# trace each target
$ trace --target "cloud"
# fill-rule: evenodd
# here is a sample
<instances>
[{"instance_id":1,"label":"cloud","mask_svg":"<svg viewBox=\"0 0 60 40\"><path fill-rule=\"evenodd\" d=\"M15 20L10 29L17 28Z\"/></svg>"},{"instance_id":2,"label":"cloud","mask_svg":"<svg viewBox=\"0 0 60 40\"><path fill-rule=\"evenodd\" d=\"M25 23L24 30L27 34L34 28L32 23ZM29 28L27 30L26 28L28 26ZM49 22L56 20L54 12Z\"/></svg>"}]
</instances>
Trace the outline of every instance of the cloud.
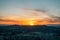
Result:
<instances>
[{"instance_id":1,"label":"cloud","mask_svg":"<svg viewBox=\"0 0 60 40\"><path fill-rule=\"evenodd\" d=\"M37 9L33 9L38 12L42 12L45 13L47 11L45 10Z\"/></svg>"},{"instance_id":2,"label":"cloud","mask_svg":"<svg viewBox=\"0 0 60 40\"><path fill-rule=\"evenodd\" d=\"M28 14L27 18L31 17L31 19L34 15L35 17L34 21L35 19L37 23L37 24L41 24L45 23L46 25L46 21L48 23L52 23L52 24L57 22L58 24L60 21L60 17L59 17L52 15L46 14L48 13L45 13L49 11L38 9L24 9L25 12L23 12L27 14L24 15ZM13 22L19 24L26 24L28 21L28 23L31 22L26 20L25 22L26 17L25 19L24 17L24 20L21 20L21 18L12 16L7 15L10 16L5 19L3 18L6 18L1 16L0 18L0 22L7 22L5 23L9 22ZM36 20L37 18L38 20ZM26 10L27 11L25 11L25 10ZM22 15L22 17L23 17L23 16ZM47 16L47 17L46 18L46 16ZM40 19L38 19L38 18L39 18ZM9 20L8 21L8 19L9 19ZM15 19L16 19L16 20L15 21Z\"/></svg>"},{"instance_id":3,"label":"cloud","mask_svg":"<svg viewBox=\"0 0 60 40\"><path fill-rule=\"evenodd\" d=\"M38 17L43 15L46 16L45 12L46 14L47 11L46 10L38 9L31 9L23 8L23 10L24 10L26 15L32 17Z\"/></svg>"},{"instance_id":4,"label":"cloud","mask_svg":"<svg viewBox=\"0 0 60 40\"><path fill-rule=\"evenodd\" d=\"M51 16L52 20L52 21L56 22L60 22L60 17L55 16Z\"/></svg>"},{"instance_id":5,"label":"cloud","mask_svg":"<svg viewBox=\"0 0 60 40\"><path fill-rule=\"evenodd\" d=\"M43 21L54 22L60 22L60 17L58 17L49 13L47 10L39 9L29 9L25 8L22 10L26 10L27 11L29 15L29 16L33 16L40 17L39 19L42 18L45 20ZM30 15L29 13L30 12ZM43 16L44 16L45 17L43 17ZM47 17L46 18L46 16L47 16ZM40 19L40 21L41 21L41 20ZM28 12L28 11L29 11L29 12Z\"/></svg>"},{"instance_id":6,"label":"cloud","mask_svg":"<svg viewBox=\"0 0 60 40\"><path fill-rule=\"evenodd\" d=\"M49 11L44 10L36 9L34 10L38 12L43 12L43 14L44 14L50 17L51 18L46 18L49 19L45 21L54 22L60 22L60 17L53 15L49 15L49 12L47 15L47 13L45 13Z\"/></svg>"},{"instance_id":7,"label":"cloud","mask_svg":"<svg viewBox=\"0 0 60 40\"><path fill-rule=\"evenodd\" d=\"M0 19L0 21L7 22L16 22L18 21L12 20Z\"/></svg>"}]
</instances>

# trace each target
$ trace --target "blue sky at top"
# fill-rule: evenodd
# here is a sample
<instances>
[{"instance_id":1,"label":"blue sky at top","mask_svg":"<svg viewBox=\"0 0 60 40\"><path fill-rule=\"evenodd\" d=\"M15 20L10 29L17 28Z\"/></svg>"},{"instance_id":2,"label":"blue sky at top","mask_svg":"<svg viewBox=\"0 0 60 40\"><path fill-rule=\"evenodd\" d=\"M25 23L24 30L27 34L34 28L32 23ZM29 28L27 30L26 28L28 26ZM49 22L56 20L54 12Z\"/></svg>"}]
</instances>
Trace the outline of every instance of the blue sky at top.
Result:
<instances>
[{"instance_id":1,"label":"blue sky at top","mask_svg":"<svg viewBox=\"0 0 60 40\"><path fill-rule=\"evenodd\" d=\"M0 12L1 10L0 16L4 15L3 16L10 14L11 15L15 13L11 12L11 10L15 10L10 8L22 8L35 9L40 9L47 10L53 13L50 13L57 16L60 16L60 0L0 0ZM18 15L21 15L21 13L18 13ZM18 9L17 13L19 11ZM10 12L12 13L7 13Z\"/></svg>"}]
</instances>

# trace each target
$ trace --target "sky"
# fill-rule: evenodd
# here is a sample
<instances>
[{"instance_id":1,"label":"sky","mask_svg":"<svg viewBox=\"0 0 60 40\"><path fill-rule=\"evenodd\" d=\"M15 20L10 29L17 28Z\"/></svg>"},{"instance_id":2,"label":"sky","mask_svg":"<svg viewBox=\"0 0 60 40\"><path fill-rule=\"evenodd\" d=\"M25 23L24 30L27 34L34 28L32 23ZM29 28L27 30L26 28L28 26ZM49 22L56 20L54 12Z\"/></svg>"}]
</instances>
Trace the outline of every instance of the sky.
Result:
<instances>
[{"instance_id":1,"label":"sky","mask_svg":"<svg viewBox=\"0 0 60 40\"><path fill-rule=\"evenodd\" d=\"M40 19L44 18L48 17L48 19L51 15L54 16L60 17L60 0L0 0L0 18L7 19L18 20L16 19L23 18L42 18Z\"/></svg>"}]
</instances>

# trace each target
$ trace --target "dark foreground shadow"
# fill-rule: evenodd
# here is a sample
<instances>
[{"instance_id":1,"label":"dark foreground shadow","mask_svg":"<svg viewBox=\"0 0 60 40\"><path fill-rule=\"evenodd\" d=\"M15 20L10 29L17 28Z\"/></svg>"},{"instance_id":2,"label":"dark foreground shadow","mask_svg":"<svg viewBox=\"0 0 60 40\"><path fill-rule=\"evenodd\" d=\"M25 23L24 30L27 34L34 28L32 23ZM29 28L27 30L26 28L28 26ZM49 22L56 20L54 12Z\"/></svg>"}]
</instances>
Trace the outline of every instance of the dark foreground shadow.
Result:
<instances>
[{"instance_id":1,"label":"dark foreground shadow","mask_svg":"<svg viewBox=\"0 0 60 40\"><path fill-rule=\"evenodd\" d=\"M7 26L0 26L0 40L60 40L60 26L45 26L47 25L40 26L36 25L38 26L32 26L34 27L30 26L24 26L14 25L10 26L11 25Z\"/></svg>"}]
</instances>

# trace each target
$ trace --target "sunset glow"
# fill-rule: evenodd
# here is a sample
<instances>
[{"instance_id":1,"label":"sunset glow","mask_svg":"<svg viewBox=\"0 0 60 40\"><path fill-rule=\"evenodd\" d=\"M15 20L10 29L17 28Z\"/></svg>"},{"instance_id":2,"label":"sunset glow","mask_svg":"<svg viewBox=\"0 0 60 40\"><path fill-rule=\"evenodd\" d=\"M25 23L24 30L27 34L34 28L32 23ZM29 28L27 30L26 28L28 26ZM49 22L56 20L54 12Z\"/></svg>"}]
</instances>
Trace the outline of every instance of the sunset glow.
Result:
<instances>
[{"instance_id":1,"label":"sunset glow","mask_svg":"<svg viewBox=\"0 0 60 40\"><path fill-rule=\"evenodd\" d=\"M29 25L32 25L30 26L35 25L34 23L35 21L34 20L30 20Z\"/></svg>"},{"instance_id":2,"label":"sunset glow","mask_svg":"<svg viewBox=\"0 0 60 40\"><path fill-rule=\"evenodd\" d=\"M48 20L35 19L20 19L22 20L18 19L17 20L9 19L11 20L3 19L5 20L0 20L0 24L12 24L25 25L41 25L54 24L60 24L60 22L54 22L56 21L52 22Z\"/></svg>"},{"instance_id":3,"label":"sunset glow","mask_svg":"<svg viewBox=\"0 0 60 40\"><path fill-rule=\"evenodd\" d=\"M0 24L12 24L25 25L40 25L53 24L60 24L60 2L55 0L51 1L53 0L48 1L50 0L43 0L45 1L41 0L3 0L5 1L0 0L1 5L0 10L1 10L0 13Z\"/></svg>"}]
</instances>

